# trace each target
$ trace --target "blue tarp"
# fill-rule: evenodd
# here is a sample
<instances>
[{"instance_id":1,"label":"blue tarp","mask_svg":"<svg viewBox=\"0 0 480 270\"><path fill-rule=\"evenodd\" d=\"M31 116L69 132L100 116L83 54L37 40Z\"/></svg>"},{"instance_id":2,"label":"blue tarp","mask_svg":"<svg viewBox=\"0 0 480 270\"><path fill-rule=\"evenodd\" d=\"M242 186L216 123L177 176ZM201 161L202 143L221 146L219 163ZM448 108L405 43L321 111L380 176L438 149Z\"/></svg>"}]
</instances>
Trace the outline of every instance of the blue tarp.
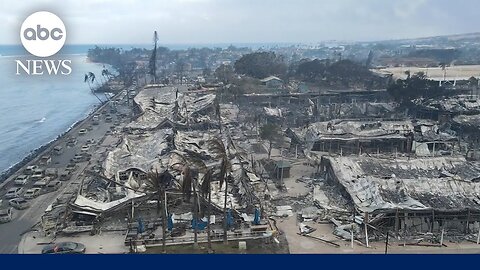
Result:
<instances>
[{"instance_id":1,"label":"blue tarp","mask_svg":"<svg viewBox=\"0 0 480 270\"><path fill-rule=\"evenodd\" d=\"M195 219L192 219L191 223L192 227L192 229L197 228L197 230L205 230L205 228L206 228L208 224L207 222L203 222L202 220L198 220L198 222L195 222Z\"/></svg>"},{"instance_id":2,"label":"blue tarp","mask_svg":"<svg viewBox=\"0 0 480 270\"><path fill-rule=\"evenodd\" d=\"M172 214L169 214L168 217L167 223L167 227L168 231L172 231L173 229L173 219Z\"/></svg>"},{"instance_id":3,"label":"blue tarp","mask_svg":"<svg viewBox=\"0 0 480 270\"><path fill-rule=\"evenodd\" d=\"M227 212L227 228L229 228L234 225L234 220L232 214L231 209L228 209Z\"/></svg>"},{"instance_id":4,"label":"blue tarp","mask_svg":"<svg viewBox=\"0 0 480 270\"><path fill-rule=\"evenodd\" d=\"M137 233L141 234L142 233L145 231L145 227L142 219L140 218L138 218L138 222Z\"/></svg>"},{"instance_id":5,"label":"blue tarp","mask_svg":"<svg viewBox=\"0 0 480 270\"><path fill-rule=\"evenodd\" d=\"M255 208L255 214L254 219L252 223L255 225L259 225L261 220L260 214L260 210L257 208Z\"/></svg>"}]
</instances>

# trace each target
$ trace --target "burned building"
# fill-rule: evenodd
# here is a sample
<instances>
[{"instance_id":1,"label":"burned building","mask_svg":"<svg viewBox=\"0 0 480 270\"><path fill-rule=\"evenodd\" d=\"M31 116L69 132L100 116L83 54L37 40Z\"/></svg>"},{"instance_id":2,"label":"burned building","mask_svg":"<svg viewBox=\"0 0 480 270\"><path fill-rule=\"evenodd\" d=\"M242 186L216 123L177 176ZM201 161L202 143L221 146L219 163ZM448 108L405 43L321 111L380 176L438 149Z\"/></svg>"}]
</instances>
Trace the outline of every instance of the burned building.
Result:
<instances>
[{"instance_id":1,"label":"burned building","mask_svg":"<svg viewBox=\"0 0 480 270\"><path fill-rule=\"evenodd\" d=\"M453 131L440 129L438 125L432 121L398 120L353 119L351 120L336 120L324 122L313 123L308 128L302 129L296 129L295 138L302 138L306 151L316 151L343 154L357 154L368 153L372 154L391 153L399 153L414 154L421 156L452 155L453 151L459 149L457 136Z\"/></svg>"},{"instance_id":2,"label":"burned building","mask_svg":"<svg viewBox=\"0 0 480 270\"><path fill-rule=\"evenodd\" d=\"M389 120L384 121L374 120L335 120L333 121L314 123L304 130L299 130L299 132L304 139L307 150L335 153L360 153L365 152L376 153L380 151L385 152L410 152L413 139L413 132L414 128L411 121Z\"/></svg>"},{"instance_id":3,"label":"burned building","mask_svg":"<svg viewBox=\"0 0 480 270\"><path fill-rule=\"evenodd\" d=\"M413 236L422 233L437 233L444 231L451 235L460 235L478 231L480 219L480 171L477 164L466 161L464 157L437 157L408 159L404 158L393 159L349 156L351 157L322 157L321 167L327 181L337 186L345 197L349 199L354 206L358 222L363 225L365 233L385 233L389 231L403 237Z\"/></svg>"}]
</instances>

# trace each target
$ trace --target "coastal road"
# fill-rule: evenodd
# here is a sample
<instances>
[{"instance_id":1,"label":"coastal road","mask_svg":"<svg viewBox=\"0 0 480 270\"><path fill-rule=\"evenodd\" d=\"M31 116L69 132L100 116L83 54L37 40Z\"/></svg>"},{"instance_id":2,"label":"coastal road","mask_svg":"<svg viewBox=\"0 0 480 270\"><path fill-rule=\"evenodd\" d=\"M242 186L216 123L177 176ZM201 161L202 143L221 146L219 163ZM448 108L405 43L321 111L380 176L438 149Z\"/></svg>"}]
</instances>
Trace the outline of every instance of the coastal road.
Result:
<instances>
[{"instance_id":1,"label":"coastal road","mask_svg":"<svg viewBox=\"0 0 480 270\"><path fill-rule=\"evenodd\" d=\"M118 100L115 113L112 109L112 102L110 102L100 110L95 112L98 116L99 120L98 125L94 125L91 117L89 117L56 141L50 149L56 146L62 146L63 150L59 155L55 155L47 149L46 152L40 154L40 156L49 155L52 159L49 165L39 165L39 160L35 159L26 165L8 179L9 182L4 185L0 192L0 200L3 199L0 207L8 207L8 200L4 198L5 191L14 186L12 179L21 174L27 165L38 165L41 169L51 168L55 168L63 172L75 155L81 153L82 146L89 144L91 148L85 153L94 154L101 150L106 151L108 149L100 149L100 143L112 130L120 128L131 120L124 115L130 115L131 109L124 98ZM14 254L18 252L18 244L21 240L22 234L32 229L36 224L40 222L41 218L48 206L55 202L55 200L63 195L79 188L82 177L81 176L85 169L97 164L100 160L94 160L96 155L92 155L92 160L76 163L76 168L72 172L67 180L62 182L62 185L59 190L52 192L47 192L46 188L41 189L43 194L36 198L31 200L31 206L24 210L18 210L14 209L13 219L11 222L0 224L0 253L5 254ZM71 147L67 147L67 142L70 138L76 138L77 143ZM34 181L30 180L24 187L24 191L33 186ZM79 132L82 129L87 129L86 134L80 135ZM94 144L86 142L94 139ZM111 118L111 122L106 120L109 115ZM126 95L120 94L119 97L123 97Z\"/></svg>"}]
</instances>

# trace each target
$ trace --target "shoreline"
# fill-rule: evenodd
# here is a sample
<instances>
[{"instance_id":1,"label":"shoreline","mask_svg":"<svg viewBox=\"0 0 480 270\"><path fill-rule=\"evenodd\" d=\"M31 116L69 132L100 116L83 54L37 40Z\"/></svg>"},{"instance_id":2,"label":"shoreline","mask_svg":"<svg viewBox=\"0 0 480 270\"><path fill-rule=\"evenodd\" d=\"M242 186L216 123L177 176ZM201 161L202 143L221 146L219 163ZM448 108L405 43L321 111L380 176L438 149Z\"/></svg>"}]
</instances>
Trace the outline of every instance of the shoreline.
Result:
<instances>
[{"instance_id":1,"label":"shoreline","mask_svg":"<svg viewBox=\"0 0 480 270\"><path fill-rule=\"evenodd\" d=\"M92 109L83 117L72 124L68 129L61 133L55 138L46 143L45 143L29 152L23 159L15 163L0 173L0 187L7 182L5 181L23 167L37 158L43 153L65 136L71 131L80 125L98 111L98 110L104 106L100 104L94 104ZM107 102L103 104L107 104Z\"/></svg>"},{"instance_id":2,"label":"shoreline","mask_svg":"<svg viewBox=\"0 0 480 270\"><path fill-rule=\"evenodd\" d=\"M65 131L62 132L53 139L47 142L40 145L29 152L20 160L16 162L4 170L0 171L0 189L4 185L11 176L20 170L20 169L40 156L61 139L65 137L68 133L80 125L86 120L93 116L96 112L104 106L104 105L109 103L109 100L107 100L101 104L92 104L93 108L89 109L87 113L68 127ZM116 92L95 92L98 93L109 93L113 95L109 99L117 98L115 97L123 91L123 89ZM92 63L103 64L98 62L91 62L87 56L85 61ZM113 78L109 82L114 80L117 78ZM85 54L79 54L82 55L87 55Z\"/></svg>"},{"instance_id":3,"label":"shoreline","mask_svg":"<svg viewBox=\"0 0 480 270\"><path fill-rule=\"evenodd\" d=\"M65 131L57 136L56 138L40 146L33 150L26 156L20 161L16 163L0 173L0 189L9 182L8 179L10 178L22 168L28 164L38 159L45 153L55 146L60 140L65 138L69 134L86 121L93 117L93 115L97 113L110 103L110 101L116 99L125 89L123 88L117 91L119 92L113 94L113 96L102 104L94 104L92 109L85 116L74 123Z\"/></svg>"}]
</instances>

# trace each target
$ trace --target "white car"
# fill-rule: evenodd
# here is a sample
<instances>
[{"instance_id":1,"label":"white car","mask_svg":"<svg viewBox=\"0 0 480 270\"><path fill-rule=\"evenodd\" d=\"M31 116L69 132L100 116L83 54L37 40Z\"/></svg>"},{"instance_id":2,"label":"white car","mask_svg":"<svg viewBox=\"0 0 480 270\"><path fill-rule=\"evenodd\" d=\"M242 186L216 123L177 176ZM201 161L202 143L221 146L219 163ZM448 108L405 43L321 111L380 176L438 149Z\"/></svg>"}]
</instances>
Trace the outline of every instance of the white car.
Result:
<instances>
[{"instance_id":1,"label":"white car","mask_svg":"<svg viewBox=\"0 0 480 270\"><path fill-rule=\"evenodd\" d=\"M40 193L41 189L42 188L33 188L29 189L25 192L23 197L26 199L32 199L38 197Z\"/></svg>"},{"instance_id":2,"label":"white car","mask_svg":"<svg viewBox=\"0 0 480 270\"><path fill-rule=\"evenodd\" d=\"M36 169L38 169L38 166L36 165L33 165L26 167L25 172L25 174L29 175L33 174Z\"/></svg>"},{"instance_id":3,"label":"white car","mask_svg":"<svg viewBox=\"0 0 480 270\"><path fill-rule=\"evenodd\" d=\"M82 145L81 152L88 152L88 151L90 148L90 146L88 145L84 145L83 147Z\"/></svg>"},{"instance_id":4,"label":"white car","mask_svg":"<svg viewBox=\"0 0 480 270\"><path fill-rule=\"evenodd\" d=\"M14 183L16 185L25 185L27 183L29 176L27 175L20 175L15 178Z\"/></svg>"},{"instance_id":5,"label":"white car","mask_svg":"<svg viewBox=\"0 0 480 270\"><path fill-rule=\"evenodd\" d=\"M9 208L1 209L0 210L0 223L6 223L11 221L12 219L12 209L10 206Z\"/></svg>"},{"instance_id":6,"label":"white car","mask_svg":"<svg viewBox=\"0 0 480 270\"><path fill-rule=\"evenodd\" d=\"M13 187L9 189L5 195L6 200L7 199L10 199L18 197L22 193L23 189L24 188L18 187Z\"/></svg>"},{"instance_id":7,"label":"white car","mask_svg":"<svg viewBox=\"0 0 480 270\"><path fill-rule=\"evenodd\" d=\"M50 183L51 179L50 177L45 177L40 180L34 183L34 186L37 187L42 187L48 185Z\"/></svg>"},{"instance_id":8,"label":"white car","mask_svg":"<svg viewBox=\"0 0 480 270\"><path fill-rule=\"evenodd\" d=\"M34 169L33 175L30 177L33 179L39 179L43 177L44 175L44 171L41 169L36 169L35 171Z\"/></svg>"},{"instance_id":9,"label":"white car","mask_svg":"<svg viewBox=\"0 0 480 270\"><path fill-rule=\"evenodd\" d=\"M85 135L87 133L87 129L82 129L80 130L79 130L78 134L81 135Z\"/></svg>"},{"instance_id":10,"label":"white car","mask_svg":"<svg viewBox=\"0 0 480 270\"><path fill-rule=\"evenodd\" d=\"M47 185L47 189L54 191L58 190L60 187L62 183L63 182L61 182L57 180L58 181L53 181L51 182Z\"/></svg>"},{"instance_id":11,"label":"white car","mask_svg":"<svg viewBox=\"0 0 480 270\"><path fill-rule=\"evenodd\" d=\"M10 206L14 207L15 209L22 210L28 208L30 205L30 203L26 200L23 198L16 198L9 201Z\"/></svg>"}]
</instances>

